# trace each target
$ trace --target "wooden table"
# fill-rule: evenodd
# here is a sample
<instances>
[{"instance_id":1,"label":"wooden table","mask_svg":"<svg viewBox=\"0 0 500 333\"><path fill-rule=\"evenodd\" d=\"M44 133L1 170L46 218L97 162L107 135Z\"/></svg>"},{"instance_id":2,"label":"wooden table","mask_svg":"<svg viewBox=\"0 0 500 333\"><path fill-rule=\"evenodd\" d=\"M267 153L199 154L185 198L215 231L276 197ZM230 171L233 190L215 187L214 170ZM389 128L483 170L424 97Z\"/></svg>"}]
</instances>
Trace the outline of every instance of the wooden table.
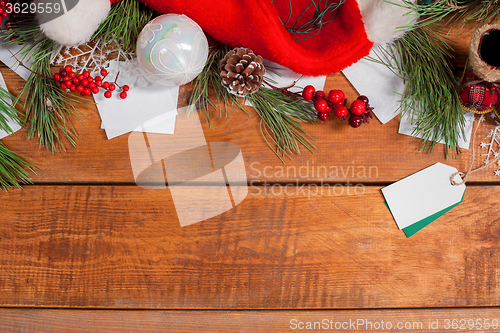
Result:
<instances>
[{"instance_id":1,"label":"wooden table","mask_svg":"<svg viewBox=\"0 0 500 333\"><path fill-rule=\"evenodd\" d=\"M205 331L277 332L305 328L339 328L364 331L391 327L424 331L437 325L442 332L447 324L462 328L484 326L500 319L500 262L498 258L500 231L496 216L500 193L499 180L492 167L472 175L467 186L464 202L411 238L398 229L390 213L384 205L381 188L437 162L443 162L464 171L471 160L471 150L465 150L457 159L445 159L443 145L437 146L431 154L416 152L420 141L397 133L398 118L383 126L377 119L355 130L337 119L306 127L318 140L314 155L306 151L282 165L260 136L259 120L250 107L250 116L232 112L225 119L213 111L213 130L203 121L203 130L208 142L232 142L241 147L250 186L247 198L235 208L208 220L183 228L179 225L169 190L144 190L135 184L128 155L127 134L107 141L95 106L82 108L86 115L83 124L74 120L79 135L78 146L62 154L53 154L39 148L35 139L27 140L26 129L2 140L5 145L35 161L41 171L33 176L34 185L0 194L0 331L51 332L124 332ZM294 175L280 172L284 167L335 167L347 171L331 178L305 171ZM325 89L342 88L351 100L358 94L341 73L328 76ZM454 46L456 67L463 66L468 48L468 32L462 32ZM1 70L13 94L20 90L23 81L5 66ZM495 125L488 117L476 135L477 142L486 137L486 130ZM338 185L338 191L318 193L316 186L321 184ZM185 106L190 86L180 89L179 106ZM289 184L294 191L273 191L272 185L284 186ZM480 161L481 150L476 148L476 160ZM361 175L360 168L371 171Z\"/></svg>"}]
</instances>

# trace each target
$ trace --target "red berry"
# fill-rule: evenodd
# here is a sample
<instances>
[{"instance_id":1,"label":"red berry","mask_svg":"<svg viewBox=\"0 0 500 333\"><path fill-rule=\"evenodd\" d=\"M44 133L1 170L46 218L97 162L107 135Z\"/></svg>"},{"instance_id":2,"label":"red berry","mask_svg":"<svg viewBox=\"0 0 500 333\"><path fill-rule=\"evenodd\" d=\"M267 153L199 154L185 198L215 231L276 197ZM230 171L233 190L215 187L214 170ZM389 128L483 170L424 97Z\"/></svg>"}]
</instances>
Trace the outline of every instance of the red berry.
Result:
<instances>
[{"instance_id":1,"label":"red berry","mask_svg":"<svg viewBox=\"0 0 500 333\"><path fill-rule=\"evenodd\" d=\"M351 115L349 118L349 124L354 128L356 128L360 126L362 122L361 117L360 117L356 115Z\"/></svg>"},{"instance_id":2,"label":"red berry","mask_svg":"<svg viewBox=\"0 0 500 333\"><path fill-rule=\"evenodd\" d=\"M329 113L327 112L318 112L318 118L323 121L326 121L328 119L329 115Z\"/></svg>"},{"instance_id":3,"label":"red berry","mask_svg":"<svg viewBox=\"0 0 500 333\"><path fill-rule=\"evenodd\" d=\"M3 8L0 8L0 14L3 13L4 9L3 11ZM0 6L1 6L1 5L0 4ZM2 7L3 7L3 6L2 5Z\"/></svg>"},{"instance_id":4,"label":"red berry","mask_svg":"<svg viewBox=\"0 0 500 333\"><path fill-rule=\"evenodd\" d=\"M76 91L76 86L77 85L73 84L70 86L70 90L72 91Z\"/></svg>"},{"instance_id":5,"label":"red berry","mask_svg":"<svg viewBox=\"0 0 500 333\"><path fill-rule=\"evenodd\" d=\"M86 96L85 92L81 91L83 92L80 92L81 97L82 96Z\"/></svg>"},{"instance_id":6,"label":"red berry","mask_svg":"<svg viewBox=\"0 0 500 333\"><path fill-rule=\"evenodd\" d=\"M77 85L76 90L81 93L82 92L83 92L85 88L81 85Z\"/></svg>"},{"instance_id":7,"label":"red berry","mask_svg":"<svg viewBox=\"0 0 500 333\"><path fill-rule=\"evenodd\" d=\"M96 76L94 80L97 82L98 81L102 81L101 77L99 76L97 76L97 78Z\"/></svg>"},{"instance_id":8,"label":"red berry","mask_svg":"<svg viewBox=\"0 0 500 333\"><path fill-rule=\"evenodd\" d=\"M79 81L76 77L72 79L72 82L75 84L79 83Z\"/></svg>"},{"instance_id":9,"label":"red berry","mask_svg":"<svg viewBox=\"0 0 500 333\"><path fill-rule=\"evenodd\" d=\"M89 83L87 79L83 79L81 82L82 85L84 86L88 86Z\"/></svg>"},{"instance_id":10,"label":"red berry","mask_svg":"<svg viewBox=\"0 0 500 333\"><path fill-rule=\"evenodd\" d=\"M84 88L84 91L83 91L86 95L90 95L91 93L91 89L89 88Z\"/></svg>"},{"instance_id":11,"label":"red berry","mask_svg":"<svg viewBox=\"0 0 500 333\"><path fill-rule=\"evenodd\" d=\"M61 85L60 85L62 89L66 89L67 87L65 83L61 83Z\"/></svg>"},{"instance_id":12,"label":"red berry","mask_svg":"<svg viewBox=\"0 0 500 333\"><path fill-rule=\"evenodd\" d=\"M326 111L329 113L333 110L332 109L330 106L328 106Z\"/></svg>"},{"instance_id":13,"label":"red berry","mask_svg":"<svg viewBox=\"0 0 500 333\"><path fill-rule=\"evenodd\" d=\"M93 82L89 82L88 85L89 88L92 89L96 87L95 83Z\"/></svg>"},{"instance_id":14,"label":"red berry","mask_svg":"<svg viewBox=\"0 0 500 333\"><path fill-rule=\"evenodd\" d=\"M324 91L323 91L319 90L321 91L316 91L313 95L313 100L315 101L321 99L325 100L326 99Z\"/></svg>"},{"instance_id":15,"label":"red berry","mask_svg":"<svg viewBox=\"0 0 500 333\"><path fill-rule=\"evenodd\" d=\"M315 91L315 88L311 85L309 85L305 87L302 92L302 97L306 100L311 100Z\"/></svg>"},{"instance_id":16,"label":"red berry","mask_svg":"<svg viewBox=\"0 0 500 333\"><path fill-rule=\"evenodd\" d=\"M92 93L94 94L98 94L99 92L99 88L95 87L93 88L92 89Z\"/></svg>"},{"instance_id":17,"label":"red berry","mask_svg":"<svg viewBox=\"0 0 500 333\"><path fill-rule=\"evenodd\" d=\"M69 71L69 77L73 79L74 77L75 79L76 74L75 73L71 71L70 73Z\"/></svg>"},{"instance_id":18,"label":"red berry","mask_svg":"<svg viewBox=\"0 0 500 333\"><path fill-rule=\"evenodd\" d=\"M57 73L55 74L54 75L54 79L58 81L61 79L61 75Z\"/></svg>"},{"instance_id":19,"label":"red berry","mask_svg":"<svg viewBox=\"0 0 500 333\"><path fill-rule=\"evenodd\" d=\"M124 91L120 93L120 98L125 99L127 97L127 93Z\"/></svg>"},{"instance_id":20,"label":"red berry","mask_svg":"<svg viewBox=\"0 0 500 333\"><path fill-rule=\"evenodd\" d=\"M100 73L104 78L108 73L105 69L101 69Z\"/></svg>"},{"instance_id":21,"label":"red berry","mask_svg":"<svg viewBox=\"0 0 500 333\"><path fill-rule=\"evenodd\" d=\"M67 72L71 72L72 71L72 67L68 65L64 67L65 71Z\"/></svg>"},{"instance_id":22,"label":"red berry","mask_svg":"<svg viewBox=\"0 0 500 333\"><path fill-rule=\"evenodd\" d=\"M114 89L115 91L116 87L114 84L110 84L109 86L109 90L113 91Z\"/></svg>"},{"instance_id":23,"label":"red berry","mask_svg":"<svg viewBox=\"0 0 500 333\"><path fill-rule=\"evenodd\" d=\"M328 100L332 103L339 103L344 101L345 97L345 93L341 90L331 90L328 95Z\"/></svg>"},{"instance_id":24,"label":"red berry","mask_svg":"<svg viewBox=\"0 0 500 333\"><path fill-rule=\"evenodd\" d=\"M102 85L103 88L108 89L110 85L109 82L104 82Z\"/></svg>"},{"instance_id":25,"label":"red berry","mask_svg":"<svg viewBox=\"0 0 500 333\"><path fill-rule=\"evenodd\" d=\"M88 71L84 71L83 74L84 77L87 78L91 75L90 74Z\"/></svg>"},{"instance_id":26,"label":"red berry","mask_svg":"<svg viewBox=\"0 0 500 333\"><path fill-rule=\"evenodd\" d=\"M77 77L79 81L81 81L85 78L83 74L79 74Z\"/></svg>"},{"instance_id":27,"label":"red berry","mask_svg":"<svg viewBox=\"0 0 500 333\"><path fill-rule=\"evenodd\" d=\"M97 87L101 87L103 85L102 81L99 80L98 82L96 79L95 84Z\"/></svg>"},{"instance_id":28,"label":"red berry","mask_svg":"<svg viewBox=\"0 0 500 333\"><path fill-rule=\"evenodd\" d=\"M348 111L346 107L341 105L336 107L335 106L334 113L337 118L343 118L348 115Z\"/></svg>"},{"instance_id":29,"label":"red berry","mask_svg":"<svg viewBox=\"0 0 500 333\"><path fill-rule=\"evenodd\" d=\"M60 71L60 76L64 78L65 77L69 74L65 71L63 70Z\"/></svg>"},{"instance_id":30,"label":"red berry","mask_svg":"<svg viewBox=\"0 0 500 333\"><path fill-rule=\"evenodd\" d=\"M356 100L352 102L350 109L351 113L352 113L355 115L361 115L365 112L366 108L365 104L363 101L359 100Z\"/></svg>"},{"instance_id":31,"label":"red berry","mask_svg":"<svg viewBox=\"0 0 500 333\"><path fill-rule=\"evenodd\" d=\"M129 86L128 85L125 85L122 87L123 91L127 92L125 91L129 91Z\"/></svg>"},{"instance_id":32,"label":"red berry","mask_svg":"<svg viewBox=\"0 0 500 333\"><path fill-rule=\"evenodd\" d=\"M4 18L7 18L8 14L5 10L2 14L1 12L1 16Z\"/></svg>"},{"instance_id":33,"label":"red berry","mask_svg":"<svg viewBox=\"0 0 500 333\"><path fill-rule=\"evenodd\" d=\"M363 95L359 96L357 99L362 101L366 104L364 105L367 105L369 104L369 100L368 97L367 97Z\"/></svg>"},{"instance_id":34,"label":"red berry","mask_svg":"<svg viewBox=\"0 0 500 333\"><path fill-rule=\"evenodd\" d=\"M70 81L71 83L71 78L70 80L69 76L65 76L63 79L63 81Z\"/></svg>"},{"instance_id":35,"label":"red berry","mask_svg":"<svg viewBox=\"0 0 500 333\"><path fill-rule=\"evenodd\" d=\"M90 82L93 82L95 80L93 78L89 76L88 78L87 76L87 80Z\"/></svg>"},{"instance_id":36,"label":"red berry","mask_svg":"<svg viewBox=\"0 0 500 333\"><path fill-rule=\"evenodd\" d=\"M326 112L328 105L326 101L327 100L321 99L317 99L314 104L315 109L319 112Z\"/></svg>"},{"instance_id":37,"label":"red berry","mask_svg":"<svg viewBox=\"0 0 500 333\"><path fill-rule=\"evenodd\" d=\"M111 98L112 94L110 91L106 91L104 94L105 98Z\"/></svg>"}]
</instances>

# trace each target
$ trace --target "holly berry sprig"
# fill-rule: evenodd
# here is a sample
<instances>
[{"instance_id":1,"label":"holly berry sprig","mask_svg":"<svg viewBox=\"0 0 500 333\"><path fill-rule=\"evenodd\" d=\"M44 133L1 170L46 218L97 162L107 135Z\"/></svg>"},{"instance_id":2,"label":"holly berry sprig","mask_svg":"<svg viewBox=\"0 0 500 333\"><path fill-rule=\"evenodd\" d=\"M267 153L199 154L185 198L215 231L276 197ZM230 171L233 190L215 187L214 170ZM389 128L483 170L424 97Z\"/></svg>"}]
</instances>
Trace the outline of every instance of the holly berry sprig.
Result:
<instances>
[{"instance_id":1,"label":"holly berry sprig","mask_svg":"<svg viewBox=\"0 0 500 333\"><path fill-rule=\"evenodd\" d=\"M302 97L306 100L314 102L314 106L318 114L318 119L325 121L329 118L329 114L333 111L334 115L338 118L345 120L345 118L350 112L349 123L350 125L355 128L359 127L362 123L368 123L372 116L373 107L370 107L368 98L363 95L359 96L355 101L351 103L350 110L346 106L347 100L345 97L345 93L341 90L331 90L328 94L328 98L326 98L325 92L320 90L316 91L312 85L307 85L302 92Z\"/></svg>"},{"instance_id":2,"label":"holly berry sprig","mask_svg":"<svg viewBox=\"0 0 500 333\"><path fill-rule=\"evenodd\" d=\"M103 81L108 74L107 70L101 69L100 73L102 77L97 75L94 79L87 70L82 73L77 75L73 70L71 66L67 65L53 76L54 80L59 81L62 89L66 90L79 92L81 96L86 96L92 94L98 94L101 88L105 90L104 95L105 98L112 98L112 92L116 90L117 87L122 90L119 95L122 99L127 98L127 91L129 91L129 85L120 86L116 83L117 77L114 82Z\"/></svg>"}]
</instances>

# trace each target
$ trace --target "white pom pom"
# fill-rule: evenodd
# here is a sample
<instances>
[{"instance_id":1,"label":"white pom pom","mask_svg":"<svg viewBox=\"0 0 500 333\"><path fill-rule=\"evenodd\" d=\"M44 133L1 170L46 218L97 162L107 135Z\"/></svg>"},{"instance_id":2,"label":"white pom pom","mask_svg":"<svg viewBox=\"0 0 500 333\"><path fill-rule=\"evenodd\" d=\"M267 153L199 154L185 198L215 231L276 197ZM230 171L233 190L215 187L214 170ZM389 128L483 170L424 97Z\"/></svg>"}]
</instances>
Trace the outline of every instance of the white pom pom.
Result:
<instances>
[{"instance_id":1,"label":"white pom pom","mask_svg":"<svg viewBox=\"0 0 500 333\"><path fill-rule=\"evenodd\" d=\"M110 0L79 0L77 5L69 11L61 16L46 23L40 25L42 32L49 38L61 45L68 46L74 46L85 43L89 40L100 24L108 15L110 8Z\"/></svg>"},{"instance_id":2,"label":"white pom pom","mask_svg":"<svg viewBox=\"0 0 500 333\"><path fill-rule=\"evenodd\" d=\"M358 4L360 9L366 32L369 40L376 44L383 44L391 42L398 38L402 37L405 33L399 28L411 25L416 21L417 17L415 13L408 9L402 0L393 0L389 2L385 0L358 0Z\"/></svg>"}]
</instances>

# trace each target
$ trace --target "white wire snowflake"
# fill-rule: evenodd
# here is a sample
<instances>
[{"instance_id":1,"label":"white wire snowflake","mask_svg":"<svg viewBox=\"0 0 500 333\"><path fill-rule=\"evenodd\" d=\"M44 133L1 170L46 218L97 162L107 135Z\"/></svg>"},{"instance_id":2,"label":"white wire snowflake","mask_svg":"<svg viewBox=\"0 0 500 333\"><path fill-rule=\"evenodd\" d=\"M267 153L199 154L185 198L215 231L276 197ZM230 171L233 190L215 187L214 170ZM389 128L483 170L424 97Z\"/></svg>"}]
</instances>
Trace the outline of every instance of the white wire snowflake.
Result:
<instances>
[{"instance_id":1,"label":"white wire snowflake","mask_svg":"<svg viewBox=\"0 0 500 333\"><path fill-rule=\"evenodd\" d=\"M480 145L481 148L488 148L488 152L480 156L485 156L484 164L487 165L490 161L491 157L495 158L500 155L500 123L496 120L496 126L492 129L488 130L486 139L490 139L490 143L481 142ZM495 176L500 176L500 169L494 171ZM500 161L497 161L496 165L500 167Z\"/></svg>"},{"instance_id":2,"label":"white wire snowflake","mask_svg":"<svg viewBox=\"0 0 500 333\"><path fill-rule=\"evenodd\" d=\"M103 68L108 68L110 61L115 59L127 62L132 61L136 55L131 51L125 50L121 47L120 40L116 40L102 47L101 39L94 42L82 44L77 46L69 47L61 47L54 52L51 58L51 64L65 66L70 65L76 73L81 73L86 70L90 72L95 72Z\"/></svg>"}]
</instances>

